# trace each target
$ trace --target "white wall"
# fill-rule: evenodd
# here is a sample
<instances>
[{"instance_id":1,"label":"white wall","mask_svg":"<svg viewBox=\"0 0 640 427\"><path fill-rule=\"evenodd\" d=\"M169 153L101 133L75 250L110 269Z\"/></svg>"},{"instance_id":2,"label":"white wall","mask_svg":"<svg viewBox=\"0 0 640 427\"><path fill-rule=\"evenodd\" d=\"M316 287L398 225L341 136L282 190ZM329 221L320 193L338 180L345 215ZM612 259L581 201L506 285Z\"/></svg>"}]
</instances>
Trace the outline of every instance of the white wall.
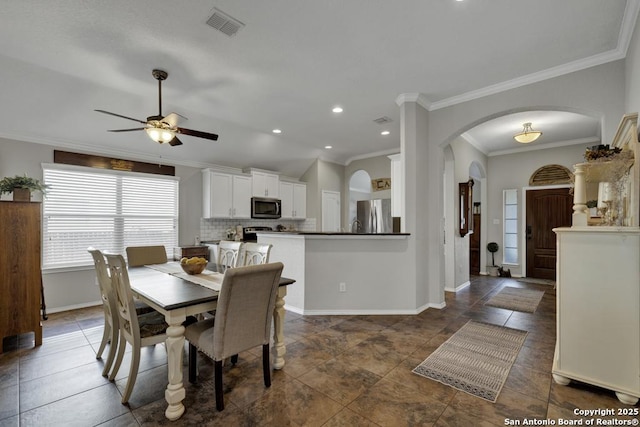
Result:
<instances>
[{"instance_id":1,"label":"white wall","mask_svg":"<svg viewBox=\"0 0 640 427\"><path fill-rule=\"evenodd\" d=\"M558 148L534 151L518 154L512 154L488 158L488 180L490 189L487 199L487 209L482 211L488 213L486 230L487 242L496 241L501 249L495 253L495 259L496 265L503 265L503 221L502 207L503 200L502 191L508 189L517 189L519 206L518 229L520 233L520 240L519 254L520 266L510 267L512 275L518 276L523 275L522 262L526 253L521 240L524 227L524 213L521 209L524 205L524 188L528 187L529 179L538 168L548 164L558 164L566 167L573 172L573 165L584 161L585 145L574 145ZM480 249L486 251L486 246ZM498 224L493 223L498 220Z\"/></svg>"},{"instance_id":2,"label":"white wall","mask_svg":"<svg viewBox=\"0 0 640 427\"><path fill-rule=\"evenodd\" d=\"M428 117L429 124L428 142L429 146L445 147L465 131L490 119L514 112L542 109L552 109L571 111L599 118L602 124L603 141L611 141L620 120L624 113L625 87L625 61L616 61L562 76L429 112ZM483 206L482 213L488 222L484 228L488 241L502 242L501 234L502 230L501 222L497 228L492 223L492 218L502 218L502 190L506 183L492 176L495 160L489 160L487 164L487 206ZM524 156L528 159L538 158L538 167L549 163L557 163L553 155L548 154L545 150ZM436 249L442 249L442 240L438 242L429 241L430 251L435 256L440 256ZM433 179L441 189L443 185L443 177L434 175ZM436 210L429 220L432 224L440 220ZM430 159L424 156L417 160L426 165ZM574 158L568 166L582 160L579 156ZM575 149L583 153L585 147L581 146ZM457 252L461 254L465 251L458 246ZM431 200L443 202L442 197ZM515 274L520 274L519 269L515 269ZM416 178L407 176L408 181ZM525 182L519 179L520 186Z\"/></svg>"},{"instance_id":3,"label":"white wall","mask_svg":"<svg viewBox=\"0 0 640 427\"><path fill-rule=\"evenodd\" d=\"M455 197L453 210L456 221L447 222L449 235L453 236L454 242L455 270L454 281L454 289L457 289L469 283L470 277L469 271L470 267L469 247L470 233L461 238L459 231L459 223L457 220L460 216L460 205L458 197ZM457 196L458 189L458 183L466 182L471 178L470 169L472 164L479 165L485 172L487 169L487 156L468 143L464 138L458 137L450 143L451 148L455 159L454 176L454 191ZM475 201L482 192L480 185L474 186L473 191Z\"/></svg>"},{"instance_id":4,"label":"white wall","mask_svg":"<svg viewBox=\"0 0 640 427\"><path fill-rule=\"evenodd\" d=\"M43 279L47 308L49 312L58 311L62 308L73 308L100 303L100 296L95 281L95 274L92 267L78 271L54 272L44 272ZM42 163L53 163L53 149L62 149L53 146L5 139L0 138L0 177L26 174L42 180ZM176 175L180 177L179 244L192 244L195 236L199 234L202 208L202 182L200 169L181 166L176 166ZM38 195L34 195L33 200L37 200ZM89 153L103 155L105 153ZM3 199L10 198L5 195Z\"/></svg>"},{"instance_id":5,"label":"white wall","mask_svg":"<svg viewBox=\"0 0 640 427\"><path fill-rule=\"evenodd\" d=\"M625 62L625 112L629 113L640 112L640 29L638 28L640 25L640 19L636 23L636 27L627 52L627 56Z\"/></svg>"}]
</instances>

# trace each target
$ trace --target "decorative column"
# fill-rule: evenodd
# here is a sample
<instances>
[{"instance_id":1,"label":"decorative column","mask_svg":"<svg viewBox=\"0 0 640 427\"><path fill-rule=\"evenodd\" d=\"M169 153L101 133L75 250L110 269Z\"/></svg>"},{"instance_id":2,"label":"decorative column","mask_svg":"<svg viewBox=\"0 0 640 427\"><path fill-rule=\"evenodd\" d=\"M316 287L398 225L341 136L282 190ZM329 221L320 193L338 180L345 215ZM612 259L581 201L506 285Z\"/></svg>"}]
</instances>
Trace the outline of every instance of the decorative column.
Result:
<instances>
[{"instance_id":1,"label":"decorative column","mask_svg":"<svg viewBox=\"0 0 640 427\"><path fill-rule=\"evenodd\" d=\"M586 205L586 189L585 166L584 164L576 164L574 167L574 200L572 220L572 227L588 226L588 218L589 216L588 209Z\"/></svg>"}]
</instances>

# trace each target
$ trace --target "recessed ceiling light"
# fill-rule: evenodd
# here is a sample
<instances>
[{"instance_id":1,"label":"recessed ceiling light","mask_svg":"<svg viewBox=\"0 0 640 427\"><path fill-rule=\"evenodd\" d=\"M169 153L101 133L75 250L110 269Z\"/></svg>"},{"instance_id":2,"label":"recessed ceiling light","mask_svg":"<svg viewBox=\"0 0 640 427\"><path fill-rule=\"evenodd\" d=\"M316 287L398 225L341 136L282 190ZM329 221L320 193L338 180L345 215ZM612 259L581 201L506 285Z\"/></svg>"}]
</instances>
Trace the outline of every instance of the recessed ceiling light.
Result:
<instances>
[{"instance_id":1,"label":"recessed ceiling light","mask_svg":"<svg viewBox=\"0 0 640 427\"><path fill-rule=\"evenodd\" d=\"M332 149L332 146L331 145L327 145L323 148L328 149Z\"/></svg>"},{"instance_id":2,"label":"recessed ceiling light","mask_svg":"<svg viewBox=\"0 0 640 427\"><path fill-rule=\"evenodd\" d=\"M390 131L384 130L386 131L382 131L381 134L381 135L386 136L390 134Z\"/></svg>"},{"instance_id":3,"label":"recessed ceiling light","mask_svg":"<svg viewBox=\"0 0 640 427\"><path fill-rule=\"evenodd\" d=\"M332 111L335 113L341 113L343 112L343 108L339 106L334 106L336 107L333 107Z\"/></svg>"},{"instance_id":4,"label":"recessed ceiling light","mask_svg":"<svg viewBox=\"0 0 640 427\"><path fill-rule=\"evenodd\" d=\"M274 129L271 131L275 134L280 134L282 131L279 129Z\"/></svg>"}]
</instances>

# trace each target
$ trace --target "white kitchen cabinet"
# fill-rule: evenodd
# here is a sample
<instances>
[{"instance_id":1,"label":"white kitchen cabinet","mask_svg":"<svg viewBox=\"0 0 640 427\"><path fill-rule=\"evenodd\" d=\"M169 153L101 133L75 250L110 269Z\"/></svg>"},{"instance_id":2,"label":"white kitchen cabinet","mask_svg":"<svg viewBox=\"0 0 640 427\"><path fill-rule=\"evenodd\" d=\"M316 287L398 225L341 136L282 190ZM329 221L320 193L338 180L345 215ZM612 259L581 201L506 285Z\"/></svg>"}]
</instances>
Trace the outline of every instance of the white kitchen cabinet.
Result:
<instances>
[{"instance_id":1,"label":"white kitchen cabinet","mask_svg":"<svg viewBox=\"0 0 640 427\"><path fill-rule=\"evenodd\" d=\"M252 195L255 197L260 197L279 198L279 175L259 171L251 171L252 179Z\"/></svg>"},{"instance_id":2,"label":"white kitchen cabinet","mask_svg":"<svg viewBox=\"0 0 640 427\"><path fill-rule=\"evenodd\" d=\"M554 380L561 385L567 385L572 379L602 387L614 391L621 402L634 406L640 396L640 230L636 227L605 227L586 226L554 229L557 235L557 339L552 371Z\"/></svg>"},{"instance_id":3,"label":"white kitchen cabinet","mask_svg":"<svg viewBox=\"0 0 640 427\"><path fill-rule=\"evenodd\" d=\"M203 218L251 218L250 202L252 183L251 177L243 175L237 175L208 170L203 170Z\"/></svg>"},{"instance_id":4,"label":"white kitchen cabinet","mask_svg":"<svg viewBox=\"0 0 640 427\"><path fill-rule=\"evenodd\" d=\"M280 197L282 204L281 208L282 210L282 218L289 219L306 219L306 185L297 183L285 182L280 182Z\"/></svg>"}]
</instances>

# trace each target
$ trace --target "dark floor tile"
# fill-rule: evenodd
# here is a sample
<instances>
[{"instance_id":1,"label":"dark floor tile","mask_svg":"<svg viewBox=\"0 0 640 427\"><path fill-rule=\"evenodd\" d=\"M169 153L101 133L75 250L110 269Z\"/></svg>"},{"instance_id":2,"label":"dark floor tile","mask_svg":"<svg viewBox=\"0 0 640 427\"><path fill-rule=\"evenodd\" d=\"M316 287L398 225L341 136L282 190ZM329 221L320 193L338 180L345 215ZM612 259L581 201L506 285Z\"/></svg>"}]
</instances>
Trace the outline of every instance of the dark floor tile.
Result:
<instances>
[{"instance_id":1,"label":"dark floor tile","mask_svg":"<svg viewBox=\"0 0 640 427\"><path fill-rule=\"evenodd\" d=\"M19 389L18 385L12 385L14 386L4 387L0 390L0 420L8 418L15 416L19 414Z\"/></svg>"},{"instance_id":2,"label":"dark floor tile","mask_svg":"<svg viewBox=\"0 0 640 427\"><path fill-rule=\"evenodd\" d=\"M348 406L348 408L363 417L381 426L399 427L404 426L429 426L434 424L446 408L446 404L433 400L421 393L416 393L415 389L406 386L386 379L383 379L369 389Z\"/></svg>"},{"instance_id":3,"label":"dark floor tile","mask_svg":"<svg viewBox=\"0 0 640 427\"><path fill-rule=\"evenodd\" d=\"M26 426L50 426L59 425L84 427L90 425L96 425L128 412L128 408L120 403L120 395L113 383L102 386L70 397L20 414L20 424Z\"/></svg>"},{"instance_id":4,"label":"dark floor tile","mask_svg":"<svg viewBox=\"0 0 640 427\"><path fill-rule=\"evenodd\" d=\"M100 427L138 427L139 423L130 411L120 416L114 418L103 423L98 425Z\"/></svg>"},{"instance_id":5,"label":"dark floor tile","mask_svg":"<svg viewBox=\"0 0 640 427\"><path fill-rule=\"evenodd\" d=\"M20 411L23 412L57 401L109 383L101 374L103 368L102 364L95 361L91 363L46 376L27 381L22 381L20 385ZM69 381L72 377L73 381Z\"/></svg>"},{"instance_id":6,"label":"dark floor tile","mask_svg":"<svg viewBox=\"0 0 640 427\"><path fill-rule=\"evenodd\" d=\"M28 358L20 361L20 381L27 381L64 371L87 364L95 364L95 353L89 344L84 346L54 353L46 357Z\"/></svg>"}]
</instances>

